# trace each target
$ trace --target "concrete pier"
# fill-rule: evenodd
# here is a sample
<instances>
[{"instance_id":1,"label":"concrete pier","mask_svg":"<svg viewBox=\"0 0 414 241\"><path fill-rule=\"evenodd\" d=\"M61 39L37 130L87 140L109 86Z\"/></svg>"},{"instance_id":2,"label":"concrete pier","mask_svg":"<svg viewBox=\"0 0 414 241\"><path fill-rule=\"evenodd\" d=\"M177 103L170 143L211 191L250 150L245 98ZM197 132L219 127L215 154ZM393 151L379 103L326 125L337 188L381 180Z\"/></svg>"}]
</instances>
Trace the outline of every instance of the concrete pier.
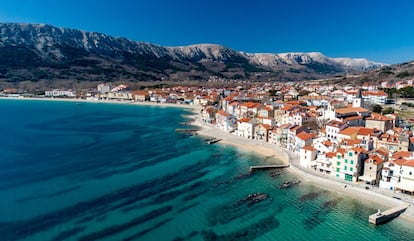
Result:
<instances>
[{"instance_id":1,"label":"concrete pier","mask_svg":"<svg viewBox=\"0 0 414 241\"><path fill-rule=\"evenodd\" d=\"M382 213L379 209L378 212L369 216L369 223L375 224L376 225L390 221L401 214L402 213L409 207L409 204L402 204L402 205L389 209L383 212Z\"/></svg>"},{"instance_id":2,"label":"concrete pier","mask_svg":"<svg viewBox=\"0 0 414 241\"><path fill-rule=\"evenodd\" d=\"M197 129L182 129L178 128L180 129L176 129L176 132L196 132L199 130Z\"/></svg>"},{"instance_id":3,"label":"concrete pier","mask_svg":"<svg viewBox=\"0 0 414 241\"><path fill-rule=\"evenodd\" d=\"M213 144L218 142L222 140L223 139L214 138L212 139L207 140L208 145L209 144Z\"/></svg>"},{"instance_id":4,"label":"concrete pier","mask_svg":"<svg viewBox=\"0 0 414 241\"><path fill-rule=\"evenodd\" d=\"M284 164L280 165L280 164L278 165L262 165L254 166L250 166L250 172L254 171L255 170L260 170L265 169L263 170L272 169L281 168L285 168L289 167L289 164Z\"/></svg>"}]
</instances>

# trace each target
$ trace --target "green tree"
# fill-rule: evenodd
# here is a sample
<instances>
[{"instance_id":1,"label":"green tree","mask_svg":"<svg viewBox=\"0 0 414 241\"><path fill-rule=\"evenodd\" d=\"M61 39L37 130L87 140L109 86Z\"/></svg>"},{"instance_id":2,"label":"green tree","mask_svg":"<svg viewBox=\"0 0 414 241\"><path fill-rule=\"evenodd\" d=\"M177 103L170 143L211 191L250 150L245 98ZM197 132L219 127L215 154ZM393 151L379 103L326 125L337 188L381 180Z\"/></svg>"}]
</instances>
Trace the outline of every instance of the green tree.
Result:
<instances>
[{"instance_id":1,"label":"green tree","mask_svg":"<svg viewBox=\"0 0 414 241\"><path fill-rule=\"evenodd\" d=\"M381 105L375 104L377 105L373 105L371 109L373 113L374 112L377 113L381 113L382 109L383 109Z\"/></svg>"},{"instance_id":2,"label":"green tree","mask_svg":"<svg viewBox=\"0 0 414 241\"><path fill-rule=\"evenodd\" d=\"M391 114L394 113L394 109L391 107L387 107L383 109L382 112L383 115L387 114Z\"/></svg>"}]
</instances>

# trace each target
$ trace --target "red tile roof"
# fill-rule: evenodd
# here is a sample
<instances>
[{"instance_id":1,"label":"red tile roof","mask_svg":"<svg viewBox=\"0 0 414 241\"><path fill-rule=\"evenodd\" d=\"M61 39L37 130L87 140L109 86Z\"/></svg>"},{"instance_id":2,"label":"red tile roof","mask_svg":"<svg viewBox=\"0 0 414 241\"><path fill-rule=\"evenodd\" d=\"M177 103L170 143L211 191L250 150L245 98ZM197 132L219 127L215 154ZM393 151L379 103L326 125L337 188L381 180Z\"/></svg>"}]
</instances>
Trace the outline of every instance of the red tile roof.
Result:
<instances>
[{"instance_id":1,"label":"red tile roof","mask_svg":"<svg viewBox=\"0 0 414 241\"><path fill-rule=\"evenodd\" d=\"M348 108L344 108L336 109L335 111L340 114L345 114L357 112L368 112L368 110L364 108L360 107L346 107Z\"/></svg>"},{"instance_id":2,"label":"red tile roof","mask_svg":"<svg viewBox=\"0 0 414 241\"><path fill-rule=\"evenodd\" d=\"M245 117L240 119L237 121L247 123L248 122L252 119Z\"/></svg>"},{"instance_id":3,"label":"red tile roof","mask_svg":"<svg viewBox=\"0 0 414 241\"><path fill-rule=\"evenodd\" d=\"M398 159L401 158L407 158L411 157L412 153L413 152L405 151L399 151L395 153L392 156L392 158Z\"/></svg>"},{"instance_id":4,"label":"red tile roof","mask_svg":"<svg viewBox=\"0 0 414 241\"><path fill-rule=\"evenodd\" d=\"M316 149L312 146L307 145L307 146L302 147L302 149L310 151L316 151Z\"/></svg>"},{"instance_id":5,"label":"red tile roof","mask_svg":"<svg viewBox=\"0 0 414 241\"><path fill-rule=\"evenodd\" d=\"M312 139L313 135L311 134L309 134L303 131L303 132L298 133L296 136L302 140L307 141L305 140Z\"/></svg>"},{"instance_id":6,"label":"red tile roof","mask_svg":"<svg viewBox=\"0 0 414 241\"><path fill-rule=\"evenodd\" d=\"M414 160L409 160L403 163L401 164L404 166L414 167Z\"/></svg>"}]
</instances>

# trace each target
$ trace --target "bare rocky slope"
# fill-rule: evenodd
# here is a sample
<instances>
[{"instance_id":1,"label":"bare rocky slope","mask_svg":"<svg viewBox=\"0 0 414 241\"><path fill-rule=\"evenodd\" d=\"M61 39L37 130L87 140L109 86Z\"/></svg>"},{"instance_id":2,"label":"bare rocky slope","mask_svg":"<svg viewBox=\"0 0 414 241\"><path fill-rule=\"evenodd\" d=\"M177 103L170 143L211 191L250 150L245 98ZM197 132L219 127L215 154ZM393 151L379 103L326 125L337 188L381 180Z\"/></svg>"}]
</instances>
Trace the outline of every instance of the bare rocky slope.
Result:
<instances>
[{"instance_id":1,"label":"bare rocky slope","mask_svg":"<svg viewBox=\"0 0 414 241\"><path fill-rule=\"evenodd\" d=\"M56 27L42 24L22 24L6 23L0 25L0 81L9 83L45 81L49 83L56 81L131 81L129 82L166 80L173 81L185 81L189 80L206 81L210 79L231 80L282 81L303 80L325 78L349 72L355 72L380 68L382 64L369 61L365 59L333 58L326 57L320 53L294 53L272 54L249 53L239 52L223 46L211 44L202 44L178 47L165 47L155 44L132 41L127 39L108 36L104 34Z\"/></svg>"}]
</instances>

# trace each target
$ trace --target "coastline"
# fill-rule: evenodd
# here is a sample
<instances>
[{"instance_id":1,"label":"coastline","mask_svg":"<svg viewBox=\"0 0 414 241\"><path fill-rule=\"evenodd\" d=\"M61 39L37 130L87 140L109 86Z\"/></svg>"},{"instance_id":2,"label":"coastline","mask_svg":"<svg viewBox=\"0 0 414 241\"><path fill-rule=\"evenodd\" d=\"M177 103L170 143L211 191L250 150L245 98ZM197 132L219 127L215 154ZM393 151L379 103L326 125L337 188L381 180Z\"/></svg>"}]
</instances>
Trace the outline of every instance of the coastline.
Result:
<instances>
[{"instance_id":1,"label":"coastline","mask_svg":"<svg viewBox=\"0 0 414 241\"><path fill-rule=\"evenodd\" d=\"M365 203L372 206L376 209L378 204L387 208L392 208L401 204L406 203L410 204L406 211L401 214L400 217L407 221L414 223L414 208L411 202L406 201L393 198L393 193L388 190L370 190L372 189L366 190L364 185L361 186L356 183L350 182L344 183L338 180L333 180L327 177L321 177L313 174L311 170L304 170L298 167L295 163L295 158L298 163L297 159L292 152L290 155L287 151L276 145L267 143L263 143L255 140L245 139L203 123L202 122L198 113L194 111L196 118L192 124L200 128L199 135L222 139L218 144L230 145L239 149L250 151L262 155L269 156L273 156L282 162L282 164L290 164L288 171L298 176L307 183L318 187Z\"/></svg>"},{"instance_id":2,"label":"coastline","mask_svg":"<svg viewBox=\"0 0 414 241\"><path fill-rule=\"evenodd\" d=\"M312 170L305 170L298 165L294 160L296 157L289 153L285 150L276 145L243 138L237 136L201 122L199 113L202 107L191 105L164 103L142 102L118 101L111 101L76 99L42 98L28 98L6 97L0 97L0 99L11 100L57 101L83 103L121 104L143 106L172 107L188 109L192 112L191 116L195 117L191 124L200 128L198 132L199 135L221 139L218 144L230 145L244 151L253 152L262 155L275 158L282 162L276 164L291 164L287 170L296 175L306 182L314 185L323 189L328 190L371 205L375 208L379 205L391 208L403 203L409 203L410 207L405 212L400 215L400 217L410 222L414 223L414 207L411 205L413 201L409 202L393 198L393 192L386 190L365 190L363 185L361 186L355 183L348 182L346 183L326 177L321 177L312 173ZM347 185L346 189L343 185Z\"/></svg>"},{"instance_id":3,"label":"coastline","mask_svg":"<svg viewBox=\"0 0 414 241\"><path fill-rule=\"evenodd\" d=\"M45 98L25 97L0 97L0 100L10 100L43 101L53 101L64 102L85 103L107 104L118 104L129 105L148 106L167 107L171 107L189 109L194 109L195 105L184 104L162 103L156 103L147 101L145 102L124 101L108 100L91 100L72 98L74 99L66 98Z\"/></svg>"}]
</instances>

